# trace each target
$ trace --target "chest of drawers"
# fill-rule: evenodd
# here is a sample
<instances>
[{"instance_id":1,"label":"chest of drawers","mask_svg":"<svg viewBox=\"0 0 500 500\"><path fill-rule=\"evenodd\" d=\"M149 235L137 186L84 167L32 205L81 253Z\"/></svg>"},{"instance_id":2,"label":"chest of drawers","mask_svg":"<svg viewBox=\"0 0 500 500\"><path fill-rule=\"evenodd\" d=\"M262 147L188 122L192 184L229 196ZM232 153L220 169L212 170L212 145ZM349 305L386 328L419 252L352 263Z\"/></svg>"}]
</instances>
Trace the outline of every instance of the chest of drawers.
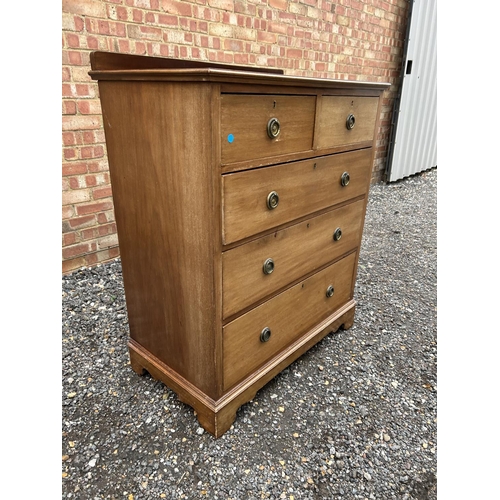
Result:
<instances>
[{"instance_id":1,"label":"chest of drawers","mask_svg":"<svg viewBox=\"0 0 500 500\"><path fill-rule=\"evenodd\" d=\"M355 308L353 297L358 258L372 168L380 99L386 84L326 80L286 76L279 72L164 59L97 52L91 54L91 78L98 80L130 328L129 350L132 369L139 373L146 371L175 391L180 399L195 409L201 426L218 437L230 428L240 406L255 397L256 391L330 332L352 326Z\"/></svg>"}]
</instances>

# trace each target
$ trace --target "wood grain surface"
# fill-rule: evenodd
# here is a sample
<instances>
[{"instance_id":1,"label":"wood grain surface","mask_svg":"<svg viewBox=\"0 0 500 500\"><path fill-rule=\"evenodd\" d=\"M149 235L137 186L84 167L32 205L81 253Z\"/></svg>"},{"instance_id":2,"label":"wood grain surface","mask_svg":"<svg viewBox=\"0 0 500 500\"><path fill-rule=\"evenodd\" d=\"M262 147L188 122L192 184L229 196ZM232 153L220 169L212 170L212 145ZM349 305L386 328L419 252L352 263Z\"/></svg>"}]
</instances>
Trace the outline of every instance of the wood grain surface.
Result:
<instances>
[{"instance_id":1,"label":"wood grain surface","mask_svg":"<svg viewBox=\"0 0 500 500\"><path fill-rule=\"evenodd\" d=\"M209 395L216 396L215 349L216 336L220 334L220 317L216 309L216 262L220 240L212 235L219 233L220 176L214 181L211 135L206 133L212 126L212 87L201 84L185 85L176 83L134 82L106 82L99 83L123 273L131 338ZM182 113L177 111L177 103L182 103Z\"/></svg>"},{"instance_id":2,"label":"wood grain surface","mask_svg":"<svg viewBox=\"0 0 500 500\"><path fill-rule=\"evenodd\" d=\"M353 273L356 254L352 253L346 257L252 310L226 325L223 330L224 388L226 390L243 378L249 375L263 363L277 354L295 339L326 318L352 298ZM270 328L271 336L269 342L261 342L260 337L261 331L266 327ZM332 297L326 297L326 291L329 285L333 285L335 291Z\"/></svg>"},{"instance_id":3,"label":"wood grain surface","mask_svg":"<svg viewBox=\"0 0 500 500\"><path fill-rule=\"evenodd\" d=\"M266 157L312 149L316 103L316 96L293 96L271 95L240 95L222 94L221 99L221 160L223 164L262 157ZM267 129L268 120L275 117L280 123L280 132L276 139L272 139L268 136Z\"/></svg>"},{"instance_id":4,"label":"wood grain surface","mask_svg":"<svg viewBox=\"0 0 500 500\"><path fill-rule=\"evenodd\" d=\"M314 148L317 149L357 143L365 141L373 141L377 116L378 98L374 97L340 96L328 96L324 95L319 98ZM355 126L350 130L346 127L346 119L351 113L355 118Z\"/></svg>"},{"instance_id":5,"label":"wood grain surface","mask_svg":"<svg viewBox=\"0 0 500 500\"><path fill-rule=\"evenodd\" d=\"M275 227L303 216L356 197L365 194L367 189L367 181L371 174L371 148L362 150L323 157L314 159L224 175L223 180L223 243L227 244ZM277 208L270 210L267 206L267 196L272 191L276 191L280 197ZM340 179L344 171L350 173L350 182L348 186L341 186Z\"/></svg>"},{"instance_id":6,"label":"wood grain surface","mask_svg":"<svg viewBox=\"0 0 500 500\"><path fill-rule=\"evenodd\" d=\"M224 252L222 257L223 273L223 317L226 318L255 303L297 280L313 272L359 246L361 239L361 223L364 206L364 198L357 201L273 233L269 235L236 247ZM264 261L270 257L274 263L274 269L271 274L264 274L263 269ZM335 241L333 235L336 228L341 228L342 235L340 240Z\"/></svg>"}]
</instances>

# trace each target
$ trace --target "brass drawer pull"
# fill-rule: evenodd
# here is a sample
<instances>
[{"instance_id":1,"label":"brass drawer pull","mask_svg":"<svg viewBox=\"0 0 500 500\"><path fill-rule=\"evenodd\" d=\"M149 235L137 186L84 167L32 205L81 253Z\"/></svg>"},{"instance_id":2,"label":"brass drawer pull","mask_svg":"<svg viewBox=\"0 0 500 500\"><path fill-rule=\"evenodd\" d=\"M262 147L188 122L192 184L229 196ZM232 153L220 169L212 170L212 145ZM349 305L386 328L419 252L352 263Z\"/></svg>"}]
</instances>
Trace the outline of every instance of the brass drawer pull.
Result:
<instances>
[{"instance_id":1,"label":"brass drawer pull","mask_svg":"<svg viewBox=\"0 0 500 500\"><path fill-rule=\"evenodd\" d=\"M355 117L353 114L349 114L346 120L346 127L348 130L352 130L354 128L355 124Z\"/></svg>"},{"instance_id":2,"label":"brass drawer pull","mask_svg":"<svg viewBox=\"0 0 500 500\"><path fill-rule=\"evenodd\" d=\"M263 273L267 275L271 274L274 270L274 263L273 259L269 258L267 259L266 259L263 265Z\"/></svg>"},{"instance_id":3,"label":"brass drawer pull","mask_svg":"<svg viewBox=\"0 0 500 500\"><path fill-rule=\"evenodd\" d=\"M326 291L326 297L328 298L332 297L334 293L334 289L333 285L329 285Z\"/></svg>"},{"instance_id":4,"label":"brass drawer pull","mask_svg":"<svg viewBox=\"0 0 500 500\"><path fill-rule=\"evenodd\" d=\"M267 132L270 139L274 139L277 138L280 132L280 123L278 119L273 117L269 121L267 125Z\"/></svg>"},{"instance_id":5,"label":"brass drawer pull","mask_svg":"<svg viewBox=\"0 0 500 500\"><path fill-rule=\"evenodd\" d=\"M341 177L341 185L345 187L346 186L349 184L350 180L350 176L348 172L344 172Z\"/></svg>"},{"instance_id":6,"label":"brass drawer pull","mask_svg":"<svg viewBox=\"0 0 500 500\"><path fill-rule=\"evenodd\" d=\"M333 237L334 241L339 241L341 239L342 235L342 231L340 227L338 227L334 232L334 233Z\"/></svg>"},{"instance_id":7,"label":"brass drawer pull","mask_svg":"<svg viewBox=\"0 0 500 500\"><path fill-rule=\"evenodd\" d=\"M260 335L260 341L263 342L268 342L271 336L271 330L267 327L265 327L262 331Z\"/></svg>"},{"instance_id":8,"label":"brass drawer pull","mask_svg":"<svg viewBox=\"0 0 500 500\"><path fill-rule=\"evenodd\" d=\"M273 191L268 194L267 199L267 206L270 210L275 209L278 205L279 201L279 197L277 191Z\"/></svg>"}]
</instances>

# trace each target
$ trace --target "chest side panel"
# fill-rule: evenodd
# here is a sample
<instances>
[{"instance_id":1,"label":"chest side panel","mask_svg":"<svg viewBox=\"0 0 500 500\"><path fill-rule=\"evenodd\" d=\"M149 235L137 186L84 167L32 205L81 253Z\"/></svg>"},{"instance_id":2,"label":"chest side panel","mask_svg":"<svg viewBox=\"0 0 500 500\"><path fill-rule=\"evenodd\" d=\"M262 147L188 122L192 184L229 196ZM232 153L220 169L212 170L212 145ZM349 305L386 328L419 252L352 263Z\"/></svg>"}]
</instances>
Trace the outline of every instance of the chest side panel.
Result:
<instances>
[{"instance_id":1,"label":"chest side panel","mask_svg":"<svg viewBox=\"0 0 500 500\"><path fill-rule=\"evenodd\" d=\"M219 316L216 311L216 253L220 200L219 184L213 180L212 119L212 94L210 85L157 82L106 82L100 82L100 89L114 203L125 286L131 338L207 394L215 395L215 340Z\"/></svg>"}]
</instances>

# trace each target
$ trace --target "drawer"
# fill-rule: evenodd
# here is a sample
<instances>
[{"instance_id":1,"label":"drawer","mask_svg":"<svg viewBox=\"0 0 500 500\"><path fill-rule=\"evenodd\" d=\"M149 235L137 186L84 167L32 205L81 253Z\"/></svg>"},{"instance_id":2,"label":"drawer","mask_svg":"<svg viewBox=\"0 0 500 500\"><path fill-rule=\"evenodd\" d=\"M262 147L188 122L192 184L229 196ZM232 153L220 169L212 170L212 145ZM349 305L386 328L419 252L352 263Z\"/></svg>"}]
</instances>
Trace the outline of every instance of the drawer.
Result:
<instances>
[{"instance_id":1,"label":"drawer","mask_svg":"<svg viewBox=\"0 0 500 500\"><path fill-rule=\"evenodd\" d=\"M242 95L222 94L221 99L221 159L223 164L268 157L284 154L311 150L312 146L315 116L316 96L249 95ZM278 134L275 138L271 138L272 132L268 132L268 124L275 119L273 132Z\"/></svg>"},{"instance_id":2,"label":"drawer","mask_svg":"<svg viewBox=\"0 0 500 500\"><path fill-rule=\"evenodd\" d=\"M257 369L302 335L324 320L352 298L352 287L356 253L353 253L236 319L223 328L223 358L224 390L228 389ZM333 285L333 296L327 297L327 288ZM265 328L270 329L270 337L265 341Z\"/></svg>"},{"instance_id":3,"label":"drawer","mask_svg":"<svg viewBox=\"0 0 500 500\"><path fill-rule=\"evenodd\" d=\"M378 97L322 96L319 108L315 141L315 148L325 148L346 145L368 141L373 142L377 115L378 101ZM353 127L349 129L347 124L349 116L353 117Z\"/></svg>"},{"instance_id":4,"label":"drawer","mask_svg":"<svg viewBox=\"0 0 500 500\"><path fill-rule=\"evenodd\" d=\"M371 162L372 148L322 157L311 160L295 162L235 173L223 175L223 243L227 244L278 226L298 218L366 193L368 189L371 176ZM344 173L348 173L349 181L347 185L343 185L341 181Z\"/></svg>"},{"instance_id":5,"label":"drawer","mask_svg":"<svg viewBox=\"0 0 500 500\"><path fill-rule=\"evenodd\" d=\"M224 252L222 256L223 276L223 313L224 319L248 306L323 266L360 245L365 198L355 202L307 220Z\"/></svg>"}]
</instances>

